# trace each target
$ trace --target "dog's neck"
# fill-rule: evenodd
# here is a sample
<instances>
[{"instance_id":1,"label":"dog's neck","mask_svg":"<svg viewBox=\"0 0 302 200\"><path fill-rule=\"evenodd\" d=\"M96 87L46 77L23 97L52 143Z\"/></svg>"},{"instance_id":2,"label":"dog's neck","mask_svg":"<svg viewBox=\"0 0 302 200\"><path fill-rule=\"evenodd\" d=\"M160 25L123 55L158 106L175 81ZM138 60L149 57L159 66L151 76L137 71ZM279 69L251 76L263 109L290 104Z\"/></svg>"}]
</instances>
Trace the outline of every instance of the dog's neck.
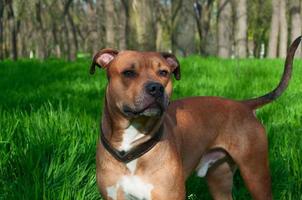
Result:
<instances>
[{"instance_id":1,"label":"dog's neck","mask_svg":"<svg viewBox=\"0 0 302 200\"><path fill-rule=\"evenodd\" d=\"M143 143L148 140L159 130L160 126L163 116L158 118L154 118L142 116L135 118L128 118L121 113L120 111L111 109L114 106L108 106L108 102L105 96L105 104L103 112L102 123L101 123L103 134L113 147L120 151L125 151L125 152L129 150L133 147Z\"/></svg>"}]
</instances>

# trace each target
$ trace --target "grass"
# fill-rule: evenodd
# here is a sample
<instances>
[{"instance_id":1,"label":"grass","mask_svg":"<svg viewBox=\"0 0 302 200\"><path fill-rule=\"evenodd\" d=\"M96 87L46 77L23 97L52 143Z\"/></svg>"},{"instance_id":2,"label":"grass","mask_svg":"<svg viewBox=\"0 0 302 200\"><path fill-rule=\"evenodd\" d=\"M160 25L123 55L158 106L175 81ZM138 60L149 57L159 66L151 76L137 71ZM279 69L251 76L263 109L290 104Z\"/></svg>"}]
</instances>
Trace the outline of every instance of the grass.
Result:
<instances>
[{"instance_id":1,"label":"grass","mask_svg":"<svg viewBox=\"0 0 302 200\"><path fill-rule=\"evenodd\" d=\"M95 168L95 152L99 134L99 124L103 101L103 96L106 80L104 72L99 71L95 76L88 75L88 68L90 61L83 59L73 63L57 60L50 60L43 62L28 60L15 62L5 61L0 63L0 199L101 199L96 187ZM302 92L302 64L301 60L296 60L292 79L289 87L283 96L275 102L257 111L257 115L266 128L269 140L270 166L273 184L274 199L294 200L302 199ZM212 58L205 59L195 56L181 59L182 81L174 81L174 99L187 96L206 95L222 96L235 99L241 99L259 96L273 89L277 84L283 70L283 60L223 60ZM211 199L204 180L193 175L187 182L187 195L189 200L206 199ZM233 193L235 199L251 199L238 172L235 176Z\"/></svg>"}]
</instances>

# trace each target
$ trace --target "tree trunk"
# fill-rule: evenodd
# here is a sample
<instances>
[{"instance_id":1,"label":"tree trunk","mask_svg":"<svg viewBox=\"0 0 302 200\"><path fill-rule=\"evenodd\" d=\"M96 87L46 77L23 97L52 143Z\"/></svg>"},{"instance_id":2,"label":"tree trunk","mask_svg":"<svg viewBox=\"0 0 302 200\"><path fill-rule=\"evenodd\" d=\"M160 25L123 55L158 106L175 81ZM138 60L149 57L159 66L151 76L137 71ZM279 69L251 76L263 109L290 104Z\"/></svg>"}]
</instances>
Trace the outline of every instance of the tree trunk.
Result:
<instances>
[{"instance_id":1,"label":"tree trunk","mask_svg":"<svg viewBox=\"0 0 302 200\"><path fill-rule=\"evenodd\" d=\"M96 1L96 6L97 24L97 40L99 41L97 44L96 49L92 50L94 51L94 53L98 50L106 47L106 18L104 17L104 13L106 13L105 2L103 1Z\"/></svg>"},{"instance_id":2,"label":"tree trunk","mask_svg":"<svg viewBox=\"0 0 302 200\"><path fill-rule=\"evenodd\" d=\"M3 21L4 5L4 1L2 0L0 0L0 60L3 60L4 58L4 54L3 41L4 43L3 38L3 34L4 36L3 29Z\"/></svg>"},{"instance_id":3,"label":"tree trunk","mask_svg":"<svg viewBox=\"0 0 302 200\"><path fill-rule=\"evenodd\" d=\"M158 14L152 16L156 19L154 21L156 24L156 28L153 29L156 33L156 49L159 51L171 51L174 53L180 52L181 54L185 53L183 48L181 44L180 44L183 39L187 39L182 37L184 33L188 36L194 32L192 29L187 32L183 29L187 29L187 21L185 19L189 18L193 18L192 12L193 0L190 0L183 4L183 0L179 0L163 1L156 0L153 6L157 9L152 11ZM193 28L194 30L194 23ZM194 40L191 41L194 42Z\"/></svg>"},{"instance_id":4,"label":"tree trunk","mask_svg":"<svg viewBox=\"0 0 302 200\"><path fill-rule=\"evenodd\" d=\"M284 0L280 0L280 5L279 18L280 16L279 23L280 29L279 46L279 57L284 58L286 57L287 52L288 34L287 18L286 15L286 1Z\"/></svg>"},{"instance_id":5,"label":"tree trunk","mask_svg":"<svg viewBox=\"0 0 302 200\"><path fill-rule=\"evenodd\" d=\"M106 0L104 1L105 11L105 15L106 19L105 19L106 37L106 47L109 48L115 48L117 47L115 41L116 37L115 36L115 18L114 1L110 0Z\"/></svg>"},{"instance_id":6,"label":"tree trunk","mask_svg":"<svg viewBox=\"0 0 302 200\"><path fill-rule=\"evenodd\" d=\"M214 0L206 0L208 1L203 1L201 4L199 1L195 1L194 6L195 18L197 26L197 30L200 42L199 47L200 54L206 56L210 55L212 50L211 46L214 46L210 43L214 42L215 43L217 41L214 41L209 38L210 36L210 32L212 16L212 11Z\"/></svg>"},{"instance_id":7,"label":"tree trunk","mask_svg":"<svg viewBox=\"0 0 302 200\"><path fill-rule=\"evenodd\" d=\"M179 17L179 13L180 13L182 8L185 9L185 5L182 0L172 0L171 3L171 14L169 18L170 22L169 29L170 40L172 51L172 53L176 53L177 50L182 52L183 55L184 51L181 46L180 48L178 41L178 38L177 38L181 31L179 29L181 25L179 25L183 22L180 20L184 18ZM187 0L187 4L190 4L190 0ZM189 15L189 13L185 13L188 15ZM182 17L184 17L183 15Z\"/></svg>"},{"instance_id":8,"label":"tree trunk","mask_svg":"<svg viewBox=\"0 0 302 200\"><path fill-rule=\"evenodd\" d=\"M77 56L78 48L77 32L76 29L73 19L69 11L68 10L67 17L67 18L69 22L71 29L72 35L69 36L71 37L73 41L73 45L70 47L72 47L71 49L71 53L70 60L75 60Z\"/></svg>"},{"instance_id":9,"label":"tree trunk","mask_svg":"<svg viewBox=\"0 0 302 200\"><path fill-rule=\"evenodd\" d=\"M36 6L36 19L38 23L38 24L36 32L39 36L37 37L39 38L36 44L37 45L37 49L39 49L39 51L37 53L38 56L37 57L41 59L45 59L48 57L47 48L47 31L45 27L44 26L44 21L42 18L42 14L43 10L42 6L41 1L38 1L35 6Z\"/></svg>"},{"instance_id":10,"label":"tree trunk","mask_svg":"<svg viewBox=\"0 0 302 200\"><path fill-rule=\"evenodd\" d=\"M232 24L232 8L230 0L221 0L219 1L218 18L218 56L222 58L227 58L231 56L231 50L232 42L231 44Z\"/></svg>"},{"instance_id":11,"label":"tree trunk","mask_svg":"<svg viewBox=\"0 0 302 200\"><path fill-rule=\"evenodd\" d=\"M52 24L52 32L54 45L55 49L54 48L54 53L57 58L60 58L61 56L61 51L58 39L58 35L57 32L58 32L56 23L54 21Z\"/></svg>"},{"instance_id":12,"label":"tree trunk","mask_svg":"<svg viewBox=\"0 0 302 200\"><path fill-rule=\"evenodd\" d=\"M301 5L300 0L291 0L290 8L291 22L291 39L290 37L291 42L295 40L295 38L296 38L302 34L301 23ZM301 57L301 47L298 47L298 48L295 55L297 56L295 57Z\"/></svg>"},{"instance_id":13,"label":"tree trunk","mask_svg":"<svg viewBox=\"0 0 302 200\"><path fill-rule=\"evenodd\" d=\"M66 46L65 51L66 52L68 56L68 60L75 60L78 49L78 45L76 28L74 22L70 13L70 8L73 2L73 0L69 0L64 4L63 17L63 21L65 32L65 37L64 42ZM71 30L72 33L70 33L69 29L69 25Z\"/></svg>"},{"instance_id":14,"label":"tree trunk","mask_svg":"<svg viewBox=\"0 0 302 200\"><path fill-rule=\"evenodd\" d=\"M128 9L129 6L128 1L124 0L120 0L122 1L119 4L118 10L119 12L119 28L118 26L119 32L119 49L121 50L125 50L127 47L127 42L126 37L127 39L128 23L128 18L129 14Z\"/></svg>"},{"instance_id":15,"label":"tree trunk","mask_svg":"<svg viewBox=\"0 0 302 200\"><path fill-rule=\"evenodd\" d=\"M155 10L154 1L146 0L133 0L132 3L132 11L130 15L130 18L132 18L136 37L137 49L140 50L147 51L151 51L156 49L156 23L155 19L156 19L154 15L156 14Z\"/></svg>"},{"instance_id":16,"label":"tree trunk","mask_svg":"<svg viewBox=\"0 0 302 200\"><path fill-rule=\"evenodd\" d=\"M11 42L12 48L12 52L11 52L13 60L17 60L18 58L17 41L17 30L15 16L12 3L12 0L8 0L8 14L9 22L11 33L11 37L12 41Z\"/></svg>"},{"instance_id":17,"label":"tree trunk","mask_svg":"<svg viewBox=\"0 0 302 200\"><path fill-rule=\"evenodd\" d=\"M235 40L235 56L241 58L245 58L247 54L247 28L248 24L247 17L247 1L245 0L236 0L236 21Z\"/></svg>"},{"instance_id":18,"label":"tree trunk","mask_svg":"<svg viewBox=\"0 0 302 200\"><path fill-rule=\"evenodd\" d=\"M195 52L195 37L196 27L194 19L194 10L192 9L194 2L194 0L187 0L182 6L179 12L175 14L179 16L178 18L179 18L176 22L176 27L174 31L171 33L175 35L174 52L178 55L186 56Z\"/></svg>"},{"instance_id":19,"label":"tree trunk","mask_svg":"<svg viewBox=\"0 0 302 200\"><path fill-rule=\"evenodd\" d=\"M63 30L64 34L63 39L65 55L67 55L67 59L70 60L72 60L71 45L70 39L69 34L70 36L68 26L66 21L68 20L64 19L64 28Z\"/></svg>"},{"instance_id":20,"label":"tree trunk","mask_svg":"<svg viewBox=\"0 0 302 200\"><path fill-rule=\"evenodd\" d=\"M100 27L98 23L97 8L98 5L92 0L87 0L88 18L88 27L90 34L88 34L88 39L87 37L88 43L88 52L93 53L97 51L100 46L100 39L98 33L98 29L100 29ZM78 31L79 33L81 32L79 31ZM79 35L81 35L80 33ZM84 36L83 37L84 39ZM86 50L87 52L87 49Z\"/></svg>"},{"instance_id":21,"label":"tree trunk","mask_svg":"<svg viewBox=\"0 0 302 200\"><path fill-rule=\"evenodd\" d=\"M272 16L271 20L270 31L269 40L267 57L270 58L276 58L277 56L278 35L279 31L279 10L280 12L279 5L279 0L272 0ZM282 1L284 0L280 0Z\"/></svg>"}]
</instances>

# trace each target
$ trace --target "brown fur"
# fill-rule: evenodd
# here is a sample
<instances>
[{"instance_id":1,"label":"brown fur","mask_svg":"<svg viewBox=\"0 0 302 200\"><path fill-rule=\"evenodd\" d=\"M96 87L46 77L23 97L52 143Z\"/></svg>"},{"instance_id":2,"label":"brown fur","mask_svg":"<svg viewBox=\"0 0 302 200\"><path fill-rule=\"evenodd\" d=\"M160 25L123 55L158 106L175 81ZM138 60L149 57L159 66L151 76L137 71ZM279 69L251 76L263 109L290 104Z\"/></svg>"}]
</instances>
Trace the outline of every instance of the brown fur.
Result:
<instances>
[{"instance_id":1,"label":"brown fur","mask_svg":"<svg viewBox=\"0 0 302 200\"><path fill-rule=\"evenodd\" d=\"M140 109L147 105L154 100L144 92L144 86L149 81L158 82L164 86L166 98L170 98L172 91L172 83L170 77L162 77L157 74L159 69L163 69L176 76L180 75L177 59L168 55L162 56L158 53L126 51L119 53L114 52L114 59L104 67L107 72L109 83L106 90L106 101L102 121L103 136L107 138L114 147L118 148L121 143L123 131L132 123L140 124L141 129L151 134L159 123L164 127L163 137L153 148L138 159L135 175L140 176L145 181L155 186L152 192L152 200L185 200L185 180L197 167L202 157L213 151L220 151L227 156L214 164L207 173L206 177L210 191L214 199L232 199L232 186L234 170L238 168L246 186L254 199L272 199L271 184L268 159L268 143L264 128L254 115L254 109L271 101L281 94L286 87L290 78L293 56L301 38L298 38L291 47L286 62L285 72L279 85L274 91L263 97L244 101L237 101L216 97L193 97L174 101L167 107L163 115L152 117L131 117L124 115L122 105L126 104L134 109ZM119 162L99 142L97 150L97 182L101 193L105 200L109 199L106 188L116 183L121 177L130 173L125 163ZM122 74L124 70L129 68L136 70L139 75L134 78L125 78ZM117 199L122 200L126 198L120 188L117 193ZM171 58L176 62L172 63L167 58ZM104 53L111 52L105 49ZM97 61L94 60L93 68Z\"/></svg>"}]
</instances>

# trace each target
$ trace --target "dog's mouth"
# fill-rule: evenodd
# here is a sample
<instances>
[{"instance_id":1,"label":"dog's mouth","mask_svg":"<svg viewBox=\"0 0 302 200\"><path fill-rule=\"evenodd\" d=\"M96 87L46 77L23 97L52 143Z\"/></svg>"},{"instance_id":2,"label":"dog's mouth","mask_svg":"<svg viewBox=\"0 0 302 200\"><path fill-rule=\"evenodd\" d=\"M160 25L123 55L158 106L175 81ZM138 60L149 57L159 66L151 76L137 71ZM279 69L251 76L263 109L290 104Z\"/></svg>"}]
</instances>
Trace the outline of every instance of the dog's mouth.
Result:
<instances>
[{"instance_id":1,"label":"dog's mouth","mask_svg":"<svg viewBox=\"0 0 302 200\"><path fill-rule=\"evenodd\" d=\"M131 117L136 117L143 116L150 117L154 117L162 115L163 111L164 111L164 107L159 103L155 101L149 104L143 108L138 110L133 109L128 106L123 106L123 111L126 116Z\"/></svg>"}]
</instances>

